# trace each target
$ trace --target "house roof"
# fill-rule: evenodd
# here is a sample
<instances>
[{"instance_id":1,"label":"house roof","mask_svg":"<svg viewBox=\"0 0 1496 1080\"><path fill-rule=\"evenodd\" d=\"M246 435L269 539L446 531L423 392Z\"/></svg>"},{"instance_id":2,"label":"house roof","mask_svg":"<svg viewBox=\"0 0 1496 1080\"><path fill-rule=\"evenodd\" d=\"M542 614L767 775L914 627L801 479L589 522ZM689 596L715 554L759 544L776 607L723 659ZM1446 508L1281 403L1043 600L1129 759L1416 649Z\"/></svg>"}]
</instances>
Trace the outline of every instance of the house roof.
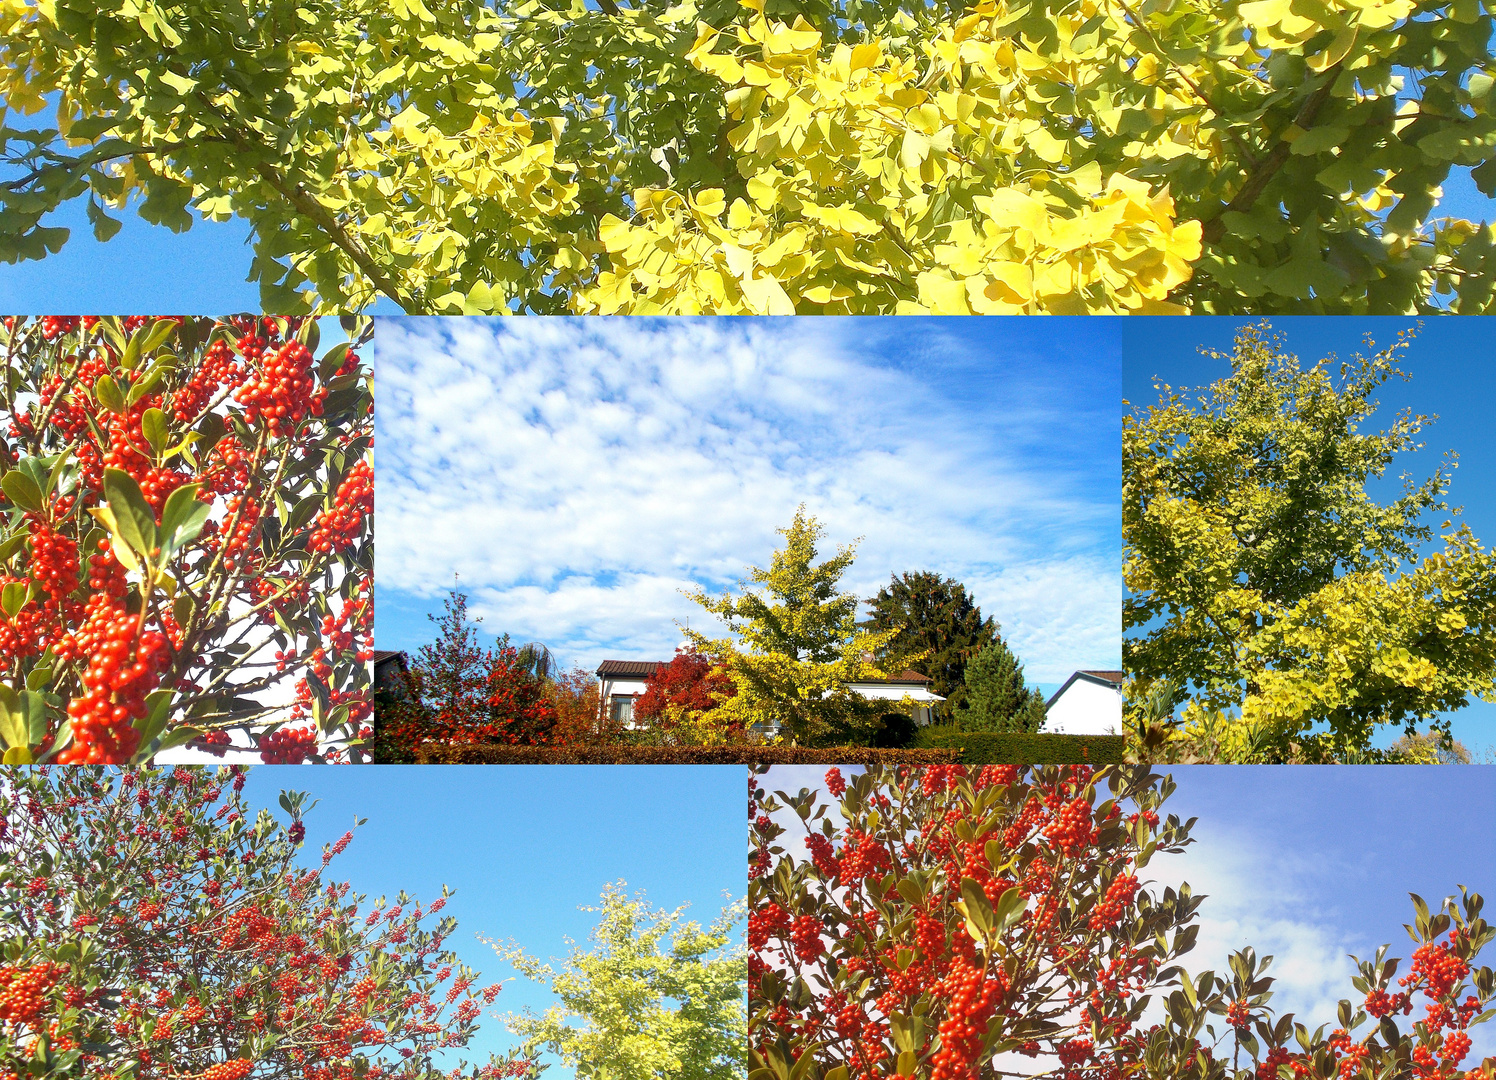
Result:
<instances>
[{"instance_id":1,"label":"house roof","mask_svg":"<svg viewBox=\"0 0 1496 1080\"><path fill-rule=\"evenodd\" d=\"M1069 688L1077 679L1120 691L1125 678L1125 672L1110 670L1081 670L1074 672L1046 703L1046 708L1052 706Z\"/></svg>"},{"instance_id":2,"label":"house roof","mask_svg":"<svg viewBox=\"0 0 1496 1080\"><path fill-rule=\"evenodd\" d=\"M372 654L372 659L376 666L393 659L398 659L402 665L408 665L408 658L404 652L400 651L378 650L374 650Z\"/></svg>"},{"instance_id":3,"label":"house roof","mask_svg":"<svg viewBox=\"0 0 1496 1080\"><path fill-rule=\"evenodd\" d=\"M912 670L906 670L900 674L880 679L871 678L854 680L854 684L923 684L931 682L930 678Z\"/></svg>"},{"instance_id":4,"label":"house roof","mask_svg":"<svg viewBox=\"0 0 1496 1080\"><path fill-rule=\"evenodd\" d=\"M1125 680L1125 672L1115 670L1087 670L1078 673L1111 683L1119 688Z\"/></svg>"},{"instance_id":5,"label":"house roof","mask_svg":"<svg viewBox=\"0 0 1496 1080\"><path fill-rule=\"evenodd\" d=\"M654 672L664 662L654 661L604 660L596 671L597 676L621 676L646 677Z\"/></svg>"}]
</instances>

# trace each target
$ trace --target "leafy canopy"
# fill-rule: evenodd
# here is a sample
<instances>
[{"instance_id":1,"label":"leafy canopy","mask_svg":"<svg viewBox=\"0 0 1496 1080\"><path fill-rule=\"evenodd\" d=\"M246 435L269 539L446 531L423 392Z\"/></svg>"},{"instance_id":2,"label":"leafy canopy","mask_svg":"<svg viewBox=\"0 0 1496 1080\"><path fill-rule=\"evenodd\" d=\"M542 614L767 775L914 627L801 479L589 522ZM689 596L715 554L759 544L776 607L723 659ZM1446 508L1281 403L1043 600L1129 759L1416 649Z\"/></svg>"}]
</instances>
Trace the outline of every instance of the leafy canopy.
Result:
<instances>
[{"instance_id":1,"label":"leafy canopy","mask_svg":"<svg viewBox=\"0 0 1496 1080\"><path fill-rule=\"evenodd\" d=\"M1419 556L1434 534L1421 518L1429 511L1445 511L1452 460L1421 484L1405 478L1403 496L1383 505L1366 491L1400 451L1414 449L1428 417L1404 413L1382 432L1361 430L1376 408L1375 391L1393 377L1406 377L1396 364L1413 337L1404 331L1392 346L1370 355L1303 366L1264 325L1241 329L1229 360L1231 372L1193 401L1165 386L1158 406L1132 409L1123 424L1124 659L1134 703L1167 677L1193 694L1182 715L1187 723L1210 711L1238 707L1261 752L1282 752L1318 737L1339 748L1364 748L1378 724L1414 725L1467 704L1471 694L1496 701L1496 560L1464 526L1445 520L1440 545Z\"/></svg>"},{"instance_id":2,"label":"leafy canopy","mask_svg":"<svg viewBox=\"0 0 1496 1080\"><path fill-rule=\"evenodd\" d=\"M1464 313L1489 309L1494 284L1491 228L1434 215L1437 193L1454 168L1470 166L1483 192L1496 193L1489 6L1484 0L1139 0L988 0L911 4L888 0L425 0L165 0L0 0L1 259L45 258L68 238L47 216L67 201L84 200L97 237L113 236L122 207L179 231L199 216L250 221L256 249L249 270L269 311L361 309L386 295L408 312L793 313L1405 312L1445 303Z\"/></svg>"},{"instance_id":3,"label":"leafy canopy","mask_svg":"<svg viewBox=\"0 0 1496 1080\"><path fill-rule=\"evenodd\" d=\"M591 951L574 946L560 971L517 948L489 944L524 976L547 987L561 1002L540 1014L507 1015L505 1024L531 1047L551 1051L582 1080L739 1080L745 1075L746 969L743 947L732 943L747 908L742 900L730 905L707 927L683 919L684 908L668 911L650 908L641 894L630 899L620 882L604 889L600 907L582 909L599 914Z\"/></svg>"},{"instance_id":4,"label":"leafy canopy","mask_svg":"<svg viewBox=\"0 0 1496 1080\"><path fill-rule=\"evenodd\" d=\"M803 745L856 737L865 741L880 725L880 704L867 701L848 686L856 680L887 677L870 659L885 647L897 631L868 631L857 626L858 597L837 591L839 580L855 558L855 545L841 547L834 556L818 564L816 542L825 531L801 504L790 527L780 530L786 545L774 553L769 569L751 567L740 598L727 595L714 599L699 589L687 596L721 619L734 636L715 640L688 628L684 631L700 652L716 658L737 690L706 715L721 726L744 731L780 731ZM763 586L760 591L751 590L749 582Z\"/></svg>"}]
</instances>

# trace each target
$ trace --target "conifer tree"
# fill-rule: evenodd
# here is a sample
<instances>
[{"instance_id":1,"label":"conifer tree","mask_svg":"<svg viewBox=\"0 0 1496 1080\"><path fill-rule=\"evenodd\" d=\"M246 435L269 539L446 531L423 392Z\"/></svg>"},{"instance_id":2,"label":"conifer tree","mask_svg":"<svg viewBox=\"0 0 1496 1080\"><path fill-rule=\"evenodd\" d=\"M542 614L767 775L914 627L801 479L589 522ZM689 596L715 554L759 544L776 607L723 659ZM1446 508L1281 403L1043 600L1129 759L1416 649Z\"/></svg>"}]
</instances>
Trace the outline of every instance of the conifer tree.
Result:
<instances>
[{"instance_id":1,"label":"conifer tree","mask_svg":"<svg viewBox=\"0 0 1496 1080\"><path fill-rule=\"evenodd\" d=\"M970 705L959 714L959 723L964 730L1038 732L1045 716L1045 701L1040 691L1025 689L1022 665L1004 640L998 638L974 655L966 670L966 688Z\"/></svg>"},{"instance_id":2,"label":"conifer tree","mask_svg":"<svg viewBox=\"0 0 1496 1080\"><path fill-rule=\"evenodd\" d=\"M427 618L438 626L438 636L434 641L421 647L414 667L420 677L422 693L426 704L440 714L454 718L474 716L485 707L486 690L494 654L480 646L477 625L481 618L470 620L467 614L467 596L453 589L445 601L443 615L428 614ZM500 649L508 644L507 635L499 641Z\"/></svg>"},{"instance_id":3,"label":"conifer tree","mask_svg":"<svg viewBox=\"0 0 1496 1080\"><path fill-rule=\"evenodd\" d=\"M983 647L999 640L997 623L990 617L985 619L962 583L932 572L922 571L895 576L870 602L871 618L868 624L872 629L896 631L882 662L890 673L910 669L931 678L930 691L947 699L941 710L948 719L967 709L968 691L964 680L968 664Z\"/></svg>"}]
</instances>

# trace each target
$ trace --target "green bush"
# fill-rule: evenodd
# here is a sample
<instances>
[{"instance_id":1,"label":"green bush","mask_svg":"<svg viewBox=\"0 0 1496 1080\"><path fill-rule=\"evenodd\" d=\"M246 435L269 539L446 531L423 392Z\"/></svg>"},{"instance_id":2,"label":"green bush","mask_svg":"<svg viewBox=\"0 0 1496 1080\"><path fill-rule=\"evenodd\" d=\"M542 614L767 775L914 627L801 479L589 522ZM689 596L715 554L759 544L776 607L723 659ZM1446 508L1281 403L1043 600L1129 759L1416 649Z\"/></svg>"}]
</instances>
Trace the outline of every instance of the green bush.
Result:
<instances>
[{"instance_id":1,"label":"green bush","mask_svg":"<svg viewBox=\"0 0 1496 1080\"><path fill-rule=\"evenodd\" d=\"M1012 732L978 732L964 731L949 725L923 727L910 745L915 748L936 749L958 748L962 751L960 761L967 765L988 764L1122 764L1125 744L1124 736L1091 736Z\"/></svg>"}]
</instances>

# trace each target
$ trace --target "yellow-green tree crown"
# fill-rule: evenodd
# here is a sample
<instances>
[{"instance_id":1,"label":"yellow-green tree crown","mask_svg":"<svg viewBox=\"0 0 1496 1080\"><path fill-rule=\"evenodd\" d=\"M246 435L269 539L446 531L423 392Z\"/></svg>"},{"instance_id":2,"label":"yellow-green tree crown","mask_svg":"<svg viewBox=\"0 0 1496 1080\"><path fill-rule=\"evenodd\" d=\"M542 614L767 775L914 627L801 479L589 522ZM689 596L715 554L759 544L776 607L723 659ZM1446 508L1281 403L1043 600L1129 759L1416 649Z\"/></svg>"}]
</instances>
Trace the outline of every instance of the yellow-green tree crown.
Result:
<instances>
[{"instance_id":1,"label":"yellow-green tree crown","mask_svg":"<svg viewBox=\"0 0 1496 1080\"><path fill-rule=\"evenodd\" d=\"M1412 335L1373 355L1303 366L1265 326L1242 329L1229 360L1232 372L1192 401L1166 385L1156 406L1133 408L1123 422L1124 660L1135 709L1157 681L1171 679L1192 695L1183 717L1189 723L1210 710L1238 708L1257 741L1282 748L1307 738L1326 736L1340 749L1364 748L1378 724L1413 725L1466 704L1471 694L1496 700L1496 562L1465 526L1444 521L1441 546L1422 554L1435 535L1421 518L1445 510L1452 460L1421 484L1406 480L1403 497L1382 506L1366 492L1366 482L1383 474L1397 452L1413 449L1428 417L1405 413L1382 432L1363 432L1377 388L1402 373L1396 365Z\"/></svg>"},{"instance_id":2,"label":"yellow-green tree crown","mask_svg":"<svg viewBox=\"0 0 1496 1080\"><path fill-rule=\"evenodd\" d=\"M816 543L825 531L801 504L790 527L779 530L786 545L774 553L769 568L750 567L739 596L710 597L701 589L686 595L723 621L732 636L713 640L691 628L685 631L700 651L718 659L738 692L711 712L741 724L746 731L778 729L802 745L830 740L865 739L878 724L881 707L900 703L870 703L848 688L853 681L886 676L869 658L882 652L898 630L870 631L857 627L858 597L838 591L839 581L855 558L855 544L840 547L835 555L819 563Z\"/></svg>"},{"instance_id":3,"label":"yellow-green tree crown","mask_svg":"<svg viewBox=\"0 0 1496 1080\"><path fill-rule=\"evenodd\" d=\"M546 987L560 1002L542 1013L507 1014L505 1024L531 1048L549 1050L580 1077L590 1080L653 1080L666 1076L689 1080L740 1080L746 1048L746 970L743 946L734 942L747 908L742 900L728 905L708 927L685 918L685 908L668 911L651 907L641 894L630 897L621 882L605 887L599 907L582 908L598 916L590 950L575 945L560 970L512 945L489 944L522 975Z\"/></svg>"},{"instance_id":4,"label":"yellow-green tree crown","mask_svg":"<svg viewBox=\"0 0 1496 1080\"><path fill-rule=\"evenodd\" d=\"M270 311L362 309L383 294L409 312L791 313L1386 312L1489 309L1495 279L1490 228L1436 213L1437 195L1454 168L1471 167L1482 192L1495 193L1491 10L1484 0L992 0L912 4L889 0L409 0L0 0L0 171L0 259L44 258L68 238L47 216L68 200L85 200L96 236L113 236L122 207L178 230L200 215L250 221L256 250L249 271Z\"/></svg>"}]
</instances>

